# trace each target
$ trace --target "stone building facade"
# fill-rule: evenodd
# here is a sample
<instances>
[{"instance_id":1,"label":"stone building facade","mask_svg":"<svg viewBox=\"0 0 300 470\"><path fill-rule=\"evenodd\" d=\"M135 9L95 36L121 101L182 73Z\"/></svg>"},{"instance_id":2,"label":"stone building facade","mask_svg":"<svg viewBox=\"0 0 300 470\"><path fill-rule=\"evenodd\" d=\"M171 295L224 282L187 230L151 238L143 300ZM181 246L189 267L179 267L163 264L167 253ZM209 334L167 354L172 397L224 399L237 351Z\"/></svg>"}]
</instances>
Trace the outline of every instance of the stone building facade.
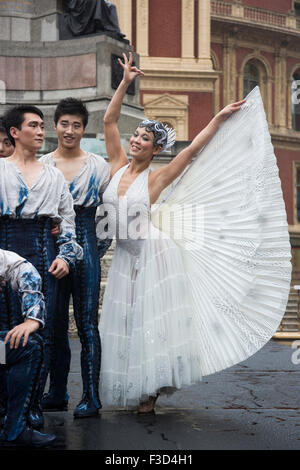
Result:
<instances>
[{"instance_id":1,"label":"stone building facade","mask_svg":"<svg viewBox=\"0 0 300 470\"><path fill-rule=\"evenodd\" d=\"M0 0L0 115L8 105L25 101L41 106L45 113L47 132L51 140L55 139L52 123L53 112L59 99L71 95L82 98L87 104L92 116L88 131L91 136L101 138L103 116L112 92L108 70L102 63L109 64L109 51L134 51L136 61L146 74L137 84L138 96L126 96L121 131L125 144L129 136L128 131L145 112L146 117L159 119L175 128L178 140L174 154L197 134L224 105L242 98L256 85L260 86L279 168L286 208L292 247L293 276L292 285L300 283L300 44L300 0L112 0L117 7L120 27L131 45L119 43L108 37L95 36L66 41L59 41L58 26L59 16L63 10L63 0ZM282 330L297 337L300 328L295 291L292 286L289 304L282 326ZM157 161L156 165L164 164L171 158L163 154ZM6 104L1 101L3 82L6 87ZM104 263L109 266L110 251Z\"/></svg>"}]
</instances>

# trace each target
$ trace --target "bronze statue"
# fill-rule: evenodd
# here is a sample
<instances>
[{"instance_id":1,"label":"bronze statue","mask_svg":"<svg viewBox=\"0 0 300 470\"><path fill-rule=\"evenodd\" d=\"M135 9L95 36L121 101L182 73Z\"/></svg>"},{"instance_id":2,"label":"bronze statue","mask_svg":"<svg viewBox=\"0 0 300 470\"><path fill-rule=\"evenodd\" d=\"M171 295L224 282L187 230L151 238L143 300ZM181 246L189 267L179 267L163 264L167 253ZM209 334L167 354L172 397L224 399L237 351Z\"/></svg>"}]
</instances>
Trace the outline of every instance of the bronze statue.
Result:
<instances>
[{"instance_id":1,"label":"bronze statue","mask_svg":"<svg viewBox=\"0 0 300 470\"><path fill-rule=\"evenodd\" d=\"M63 5L66 13L61 16L60 25L60 39L72 39L80 36L100 34L106 34L119 40L126 42L129 42L124 39L125 35L121 33L119 26L116 6L112 2L105 0L64 0Z\"/></svg>"}]
</instances>

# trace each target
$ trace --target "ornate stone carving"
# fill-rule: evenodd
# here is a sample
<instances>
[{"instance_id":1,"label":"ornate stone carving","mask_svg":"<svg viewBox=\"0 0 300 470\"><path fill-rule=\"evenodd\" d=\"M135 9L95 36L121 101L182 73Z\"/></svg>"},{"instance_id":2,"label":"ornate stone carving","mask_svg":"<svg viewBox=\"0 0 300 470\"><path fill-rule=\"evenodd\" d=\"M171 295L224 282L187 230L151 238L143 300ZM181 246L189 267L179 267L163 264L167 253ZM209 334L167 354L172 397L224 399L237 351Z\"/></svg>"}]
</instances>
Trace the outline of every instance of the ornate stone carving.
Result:
<instances>
[{"instance_id":1,"label":"ornate stone carving","mask_svg":"<svg viewBox=\"0 0 300 470\"><path fill-rule=\"evenodd\" d=\"M168 122L175 129L177 140L188 140L188 95L176 95L164 94L162 95L144 94L143 101L144 99L145 114L150 119L155 119L164 122Z\"/></svg>"}]
</instances>

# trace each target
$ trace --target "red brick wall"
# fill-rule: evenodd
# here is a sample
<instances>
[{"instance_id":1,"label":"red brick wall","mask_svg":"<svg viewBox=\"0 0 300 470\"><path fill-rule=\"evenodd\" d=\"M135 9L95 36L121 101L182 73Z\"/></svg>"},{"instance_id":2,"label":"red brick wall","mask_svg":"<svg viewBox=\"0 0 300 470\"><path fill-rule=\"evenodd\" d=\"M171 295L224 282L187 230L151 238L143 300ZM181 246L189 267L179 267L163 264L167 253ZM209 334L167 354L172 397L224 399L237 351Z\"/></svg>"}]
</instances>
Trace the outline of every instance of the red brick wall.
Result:
<instances>
[{"instance_id":1,"label":"red brick wall","mask_svg":"<svg viewBox=\"0 0 300 470\"><path fill-rule=\"evenodd\" d=\"M189 139L193 139L200 131L204 127L209 123L213 116L213 94L204 92L193 93L188 93L189 97Z\"/></svg>"},{"instance_id":2,"label":"red brick wall","mask_svg":"<svg viewBox=\"0 0 300 470\"><path fill-rule=\"evenodd\" d=\"M219 63L219 67L222 71L223 67L223 46L220 44L211 43L211 48L217 57Z\"/></svg>"},{"instance_id":3,"label":"red brick wall","mask_svg":"<svg viewBox=\"0 0 300 470\"><path fill-rule=\"evenodd\" d=\"M205 92L184 92L186 91L179 92L167 91L164 93L173 94L188 95L189 99L189 140L192 140L209 122L213 116L213 94ZM141 103L143 106L143 94L159 94L155 91L141 91Z\"/></svg>"},{"instance_id":4,"label":"red brick wall","mask_svg":"<svg viewBox=\"0 0 300 470\"><path fill-rule=\"evenodd\" d=\"M288 79L291 78L290 76L296 65L299 65L299 70L300 68L300 59L295 58L291 57L288 57L287 60L287 77Z\"/></svg>"},{"instance_id":5,"label":"red brick wall","mask_svg":"<svg viewBox=\"0 0 300 470\"><path fill-rule=\"evenodd\" d=\"M279 175L281 180L283 195L285 202L287 214L288 222L291 225L295 224L293 213L293 190L294 186L293 175L293 161L300 161L300 152L278 148L275 147L274 151L277 158L277 162L279 169Z\"/></svg>"},{"instance_id":6,"label":"red brick wall","mask_svg":"<svg viewBox=\"0 0 300 470\"><path fill-rule=\"evenodd\" d=\"M132 44L135 50L136 50L136 0L132 0Z\"/></svg>"},{"instance_id":7,"label":"red brick wall","mask_svg":"<svg viewBox=\"0 0 300 470\"><path fill-rule=\"evenodd\" d=\"M241 71L241 67L245 57L249 54L253 53L255 51L252 49L238 47L236 51L236 62L237 72L239 72Z\"/></svg>"},{"instance_id":8,"label":"red brick wall","mask_svg":"<svg viewBox=\"0 0 300 470\"><path fill-rule=\"evenodd\" d=\"M181 0L151 0L149 3L149 55L157 57L181 57Z\"/></svg>"}]
</instances>

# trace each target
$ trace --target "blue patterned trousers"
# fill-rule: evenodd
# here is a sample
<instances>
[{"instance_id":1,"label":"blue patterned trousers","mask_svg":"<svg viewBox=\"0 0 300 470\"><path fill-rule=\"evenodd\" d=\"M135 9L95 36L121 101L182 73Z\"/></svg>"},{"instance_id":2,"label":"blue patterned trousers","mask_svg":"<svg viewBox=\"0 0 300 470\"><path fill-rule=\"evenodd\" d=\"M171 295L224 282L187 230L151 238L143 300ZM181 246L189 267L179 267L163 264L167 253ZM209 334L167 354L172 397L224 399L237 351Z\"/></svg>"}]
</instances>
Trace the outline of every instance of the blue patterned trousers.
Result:
<instances>
[{"instance_id":1,"label":"blue patterned trousers","mask_svg":"<svg viewBox=\"0 0 300 470\"><path fill-rule=\"evenodd\" d=\"M72 294L75 320L81 344L81 371L83 387L83 399L91 399L97 408L102 408L99 396L99 382L101 355L101 345L98 327L98 313L101 273L100 260L97 245L95 222L96 207L84 208L74 206L76 217L76 233L77 241L82 247L84 252L83 260L76 262L75 267L67 276L58 281L57 300L54 319L54 342L50 370L50 386L49 391L55 402L62 402L67 397L67 386L71 357L68 332L69 326L69 309L70 298Z\"/></svg>"},{"instance_id":2,"label":"blue patterned trousers","mask_svg":"<svg viewBox=\"0 0 300 470\"><path fill-rule=\"evenodd\" d=\"M23 347L23 340L21 340L18 349L10 349L9 342L6 346L6 365L0 365L0 372L6 374L6 391L6 416L3 427L3 430L6 434L9 441L16 439L20 433L24 430L27 425L27 415L35 396L35 391L37 388L43 356L43 349L41 340L37 335L33 334L29 338L25 347ZM0 340L4 341L7 331L0 331Z\"/></svg>"}]
</instances>

